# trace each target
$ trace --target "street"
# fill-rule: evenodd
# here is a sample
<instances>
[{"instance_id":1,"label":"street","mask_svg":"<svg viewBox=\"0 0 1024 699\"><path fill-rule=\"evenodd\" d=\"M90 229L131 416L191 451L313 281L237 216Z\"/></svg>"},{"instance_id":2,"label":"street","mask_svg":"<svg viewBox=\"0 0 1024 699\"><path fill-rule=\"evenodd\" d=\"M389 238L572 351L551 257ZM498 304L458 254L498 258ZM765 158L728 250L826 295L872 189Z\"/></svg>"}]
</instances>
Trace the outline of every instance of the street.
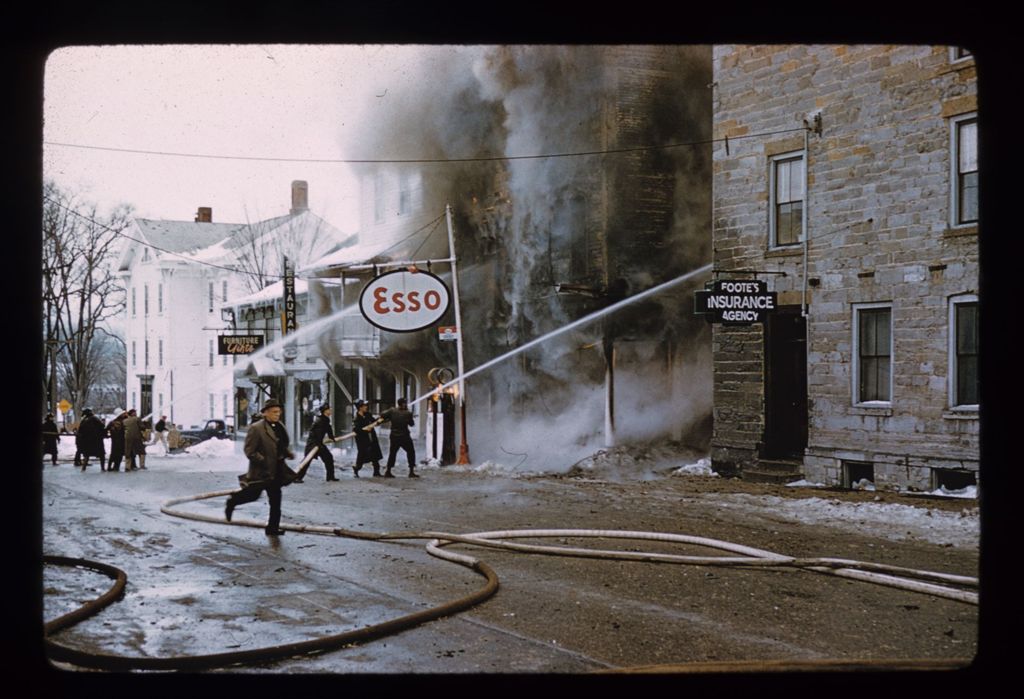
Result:
<instances>
[{"instance_id":1,"label":"street","mask_svg":"<svg viewBox=\"0 0 1024 699\"><path fill-rule=\"evenodd\" d=\"M794 568L713 567L527 554L458 544L449 548L486 562L501 581L497 594L471 609L382 638L316 655L277 660L243 668L246 673L584 673L726 662L819 663L858 661L908 661L968 665L977 650L977 605ZM224 442L228 456L149 455L146 471L103 473L93 463L85 473L68 463L43 468L43 553L104 562L124 570L129 580L122 600L54 637L59 643L90 652L135 657L183 657L273 646L329 636L437 606L480 590L486 581L470 569L431 557L423 539L376 541L289 531L280 538L265 537L266 499L237 508L233 525L166 515L160 506L172 499L232 489L245 466L239 443ZM315 461L303 483L285 487L282 525L336 528L360 532L474 532L517 529L630 530L704 537L794 557L836 557L964 576L978 575L978 502L753 484L704 476L631 478L608 470L568 475L521 475L471 467L425 467L422 478L377 479L353 476L343 457L340 482L324 482L323 468ZM48 621L102 594L112 581L92 571L48 565L44 571L44 613ZM697 555L727 554L704 547L645 541L559 537L522 543ZM171 509L222 520L224 497L186 501ZM831 523L806 523L790 513L824 505L832 506ZM863 509L880 503L905 517L870 518ZM238 672L240 667L218 667L208 672Z\"/></svg>"}]
</instances>

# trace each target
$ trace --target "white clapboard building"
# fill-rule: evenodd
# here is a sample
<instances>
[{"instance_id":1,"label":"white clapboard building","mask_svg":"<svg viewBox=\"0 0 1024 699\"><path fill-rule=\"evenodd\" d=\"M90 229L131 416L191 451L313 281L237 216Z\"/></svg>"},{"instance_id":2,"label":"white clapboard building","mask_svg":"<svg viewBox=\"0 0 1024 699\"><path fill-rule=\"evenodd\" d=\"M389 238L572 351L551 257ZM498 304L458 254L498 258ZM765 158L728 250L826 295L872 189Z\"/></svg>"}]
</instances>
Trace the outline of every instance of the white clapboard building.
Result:
<instances>
[{"instance_id":1,"label":"white clapboard building","mask_svg":"<svg viewBox=\"0 0 1024 699\"><path fill-rule=\"evenodd\" d=\"M220 418L235 426L234 365L245 359L220 353L217 337L232 334L237 328L230 309L234 300L256 294L275 284L280 287L285 256L299 266L346 245L346 235L308 209L308 183L296 180L291 187L291 207L287 214L255 222L233 223L214 222L212 208L200 206L194 221L135 219L125 233L127 243L116 265L126 291L125 328L128 408L135 407L141 416L152 415L154 421L163 415L184 429L203 425L207 419Z\"/></svg>"}]
</instances>

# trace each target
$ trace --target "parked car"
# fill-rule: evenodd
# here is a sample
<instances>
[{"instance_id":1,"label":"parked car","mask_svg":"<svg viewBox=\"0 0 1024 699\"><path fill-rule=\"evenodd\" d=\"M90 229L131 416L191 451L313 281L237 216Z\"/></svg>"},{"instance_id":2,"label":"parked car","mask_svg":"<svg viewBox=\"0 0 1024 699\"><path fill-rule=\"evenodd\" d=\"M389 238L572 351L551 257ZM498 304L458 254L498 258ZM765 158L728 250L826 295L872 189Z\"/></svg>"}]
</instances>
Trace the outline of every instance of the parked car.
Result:
<instances>
[{"instance_id":1,"label":"parked car","mask_svg":"<svg viewBox=\"0 0 1024 699\"><path fill-rule=\"evenodd\" d=\"M202 428L197 429L181 430L180 436L179 448L183 449L194 445L212 438L223 439L229 439L233 437L233 431L227 425L226 421L221 419L209 419Z\"/></svg>"}]
</instances>

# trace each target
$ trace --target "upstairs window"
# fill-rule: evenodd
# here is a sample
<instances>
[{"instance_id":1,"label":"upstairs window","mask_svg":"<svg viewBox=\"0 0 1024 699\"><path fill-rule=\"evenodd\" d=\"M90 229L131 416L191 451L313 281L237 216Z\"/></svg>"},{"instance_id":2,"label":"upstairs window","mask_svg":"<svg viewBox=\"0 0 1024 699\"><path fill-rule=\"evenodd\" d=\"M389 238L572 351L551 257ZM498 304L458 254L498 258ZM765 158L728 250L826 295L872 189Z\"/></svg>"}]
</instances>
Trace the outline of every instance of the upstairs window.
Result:
<instances>
[{"instance_id":1,"label":"upstairs window","mask_svg":"<svg viewBox=\"0 0 1024 699\"><path fill-rule=\"evenodd\" d=\"M214 312L215 296L215 291L214 282L210 281L208 285L208 312Z\"/></svg>"},{"instance_id":2,"label":"upstairs window","mask_svg":"<svg viewBox=\"0 0 1024 699\"><path fill-rule=\"evenodd\" d=\"M374 219L375 223L382 223L385 219L385 190L383 173L377 172L374 178Z\"/></svg>"},{"instance_id":3,"label":"upstairs window","mask_svg":"<svg viewBox=\"0 0 1024 699\"><path fill-rule=\"evenodd\" d=\"M771 209L770 234L770 247L776 247L798 244L802 239L802 224L804 201L804 162L802 153L791 153L772 157L771 162L770 203Z\"/></svg>"},{"instance_id":4,"label":"upstairs window","mask_svg":"<svg viewBox=\"0 0 1024 699\"><path fill-rule=\"evenodd\" d=\"M977 119L975 113L955 118L951 121L951 162L953 167L951 175L952 189L951 197L952 222L954 226L967 225L977 223L979 214L978 185L978 142Z\"/></svg>"}]
</instances>

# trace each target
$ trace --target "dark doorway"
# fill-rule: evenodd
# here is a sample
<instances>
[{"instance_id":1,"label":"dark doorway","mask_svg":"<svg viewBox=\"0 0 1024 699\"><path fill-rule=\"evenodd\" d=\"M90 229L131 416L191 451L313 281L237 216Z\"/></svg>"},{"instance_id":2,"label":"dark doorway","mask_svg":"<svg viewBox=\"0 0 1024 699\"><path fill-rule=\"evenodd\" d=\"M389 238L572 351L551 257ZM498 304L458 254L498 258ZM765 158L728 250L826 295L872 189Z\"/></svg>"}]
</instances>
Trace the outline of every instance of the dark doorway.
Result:
<instances>
[{"instance_id":1,"label":"dark doorway","mask_svg":"<svg viewBox=\"0 0 1024 699\"><path fill-rule=\"evenodd\" d=\"M138 375L140 382L140 394L139 417L142 418L147 416L151 416L152 412L153 396L153 375Z\"/></svg>"},{"instance_id":2,"label":"dark doorway","mask_svg":"<svg viewBox=\"0 0 1024 699\"><path fill-rule=\"evenodd\" d=\"M806 320L800 313L800 306L781 306L767 316L765 327L765 429L763 456L767 458L791 458L802 459L807 442L807 379Z\"/></svg>"}]
</instances>

